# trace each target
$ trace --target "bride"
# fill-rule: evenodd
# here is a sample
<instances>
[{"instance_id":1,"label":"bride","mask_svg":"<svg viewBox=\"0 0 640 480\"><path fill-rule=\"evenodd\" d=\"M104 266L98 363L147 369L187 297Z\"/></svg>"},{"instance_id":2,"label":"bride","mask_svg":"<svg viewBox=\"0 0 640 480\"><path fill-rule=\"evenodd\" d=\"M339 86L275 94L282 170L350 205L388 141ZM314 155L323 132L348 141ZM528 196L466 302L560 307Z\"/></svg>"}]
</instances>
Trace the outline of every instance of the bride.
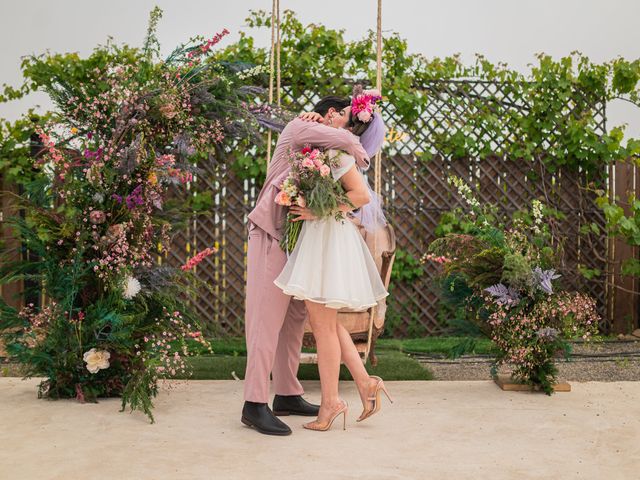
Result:
<instances>
[{"instance_id":1,"label":"bride","mask_svg":"<svg viewBox=\"0 0 640 480\"><path fill-rule=\"evenodd\" d=\"M344 217L352 208L344 204L340 209L344 216L338 220L334 217L315 219L306 208L292 207L291 213L300 215L297 220L305 220L298 241L283 270L274 282L284 293L305 301L313 333L316 341L322 398L317 420L303 425L307 429L327 431L339 415L343 415L343 427L346 428L347 404L339 396L338 385L341 359L348 368L358 388L364 408L357 422L368 418L380 409L380 391L389 397L382 379L368 374L349 333L337 320L337 308L347 308L360 310L375 306L377 302L388 295L369 250L355 224ZM359 86L355 88L351 106L329 118L329 125L336 128L347 128L360 137L362 145L372 157L384 142L385 129L380 114L374 111L375 102L380 98L376 91L363 92ZM356 166L354 158L344 152L330 150L327 155L340 159L332 169L333 180L340 181L352 204L363 205L358 213L361 219L384 219L375 195Z\"/></svg>"}]
</instances>

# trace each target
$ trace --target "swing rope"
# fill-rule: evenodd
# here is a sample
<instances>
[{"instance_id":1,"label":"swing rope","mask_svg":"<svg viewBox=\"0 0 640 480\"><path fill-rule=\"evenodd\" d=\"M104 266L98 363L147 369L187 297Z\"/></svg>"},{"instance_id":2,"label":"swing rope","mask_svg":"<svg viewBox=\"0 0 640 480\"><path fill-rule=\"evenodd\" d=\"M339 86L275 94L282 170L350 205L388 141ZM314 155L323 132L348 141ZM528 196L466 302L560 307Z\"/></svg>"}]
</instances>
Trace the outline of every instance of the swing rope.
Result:
<instances>
[{"instance_id":1,"label":"swing rope","mask_svg":"<svg viewBox=\"0 0 640 480\"><path fill-rule=\"evenodd\" d=\"M378 0L377 5L376 51L376 89L382 94L381 81L382 83L382 0ZM382 199L381 194L382 187L381 172L381 152L380 150L375 154L374 167L374 191L378 198ZM371 308L368 329L367 342L363 360L366 365L371 349L374 323L377 315L377 304ZM377 248L377 232L374 233L373 246L374 255L377 258L378 253Z\"/></svg>"},{"instance_id":2,"label":"swing rope","mask_svg":"<svg viewBox=\"0 0 640 480\"><path fill-rule=\"evenodd\" d=\"M276 56L277 58L276 64L277 68L277 104L280 106L281 97L280 92L281 70L280 65L280 13L279 0L273 0L272 6L271 25L271 38L270 61L269 88L268 99L269 105L273 104L274 85L274 62ZM271 159L272 137L272 131L269 129L267 133L267 154L266 163L268 168Z\"/></svg>"}]
</instances>

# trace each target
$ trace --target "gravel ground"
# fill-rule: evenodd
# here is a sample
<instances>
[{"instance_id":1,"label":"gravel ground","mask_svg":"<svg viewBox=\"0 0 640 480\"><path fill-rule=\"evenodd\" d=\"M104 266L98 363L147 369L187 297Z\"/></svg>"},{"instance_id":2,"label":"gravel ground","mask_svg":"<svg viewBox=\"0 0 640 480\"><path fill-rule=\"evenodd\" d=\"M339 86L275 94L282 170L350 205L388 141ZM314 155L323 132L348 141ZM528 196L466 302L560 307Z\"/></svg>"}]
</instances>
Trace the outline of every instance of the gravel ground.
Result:
<instances>
[{"instance_id":1,"label":"gravel ground","mask_svg":"<svg viewBox=\"0 0 640 480\"><path fill-rule=\"evenodd\" d=\"M617 381L640 381L640 341L620 341L618 342L605 342L589 344L575 344L574 349L574 354L569 362L560 359L557 363L559 371L559 380L579 382L596 381L606 382ZM484 380L491 379L490 370L492 358L487 356L474 355L452 360L440 357L430 356L414 356L418 361L434 373L434 380ZM500 369L500 373L507 373L510 369L506 366Z\"/></svg>"}]
</instances>

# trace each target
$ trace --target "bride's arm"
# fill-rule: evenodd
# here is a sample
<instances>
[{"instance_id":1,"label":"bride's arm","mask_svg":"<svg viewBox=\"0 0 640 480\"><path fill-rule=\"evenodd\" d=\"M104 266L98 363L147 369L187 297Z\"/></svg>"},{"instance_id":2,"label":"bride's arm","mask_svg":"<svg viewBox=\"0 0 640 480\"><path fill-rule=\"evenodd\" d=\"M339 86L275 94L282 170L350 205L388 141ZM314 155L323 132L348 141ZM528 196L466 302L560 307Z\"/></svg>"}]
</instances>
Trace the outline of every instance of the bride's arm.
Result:
<instances>
[{"instance_id":1,"label":"bride's arm","mask_svg":"<svg viewBox=\"0 0 640 480\"><path fill-rule=\"evenodd\" d=\"M340 210L344 212L348 212L361 207L370 202L370 195L361 173L357 169L354 164L345 174L340 177L340 181L352 205L341 205Z\"/></svg>"}]
</instances>

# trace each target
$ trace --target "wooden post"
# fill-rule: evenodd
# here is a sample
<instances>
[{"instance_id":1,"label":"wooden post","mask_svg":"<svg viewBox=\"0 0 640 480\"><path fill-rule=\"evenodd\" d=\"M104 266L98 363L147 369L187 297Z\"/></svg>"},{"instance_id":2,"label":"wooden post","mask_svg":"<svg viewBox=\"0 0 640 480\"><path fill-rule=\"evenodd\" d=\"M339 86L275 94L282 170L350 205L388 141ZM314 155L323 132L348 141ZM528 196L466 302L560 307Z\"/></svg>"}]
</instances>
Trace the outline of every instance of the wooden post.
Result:
<instances>
[{"instance_id":1,"label":"wooden post","mask_svg":"<svg viewBox=\"0 0 640 480\"><path fill-rule=\"evenodd\" d=\"M20 259L21 253L20 243L13 235L10 229L6 224L6 221L9 217L14 216L18 213L14 207L15 203L14 199L7 195L0 195L0 241L7 250L12 250L7 261L15 261ZM22 281L0 285L0 296L10 305L18 309L23 306L23 299L19 296L23 289ZM0 190L17 193L17 189L14 185L10 185L2 175L0 175Z\"/></svg>"},{"instance_id":2,"label":"wooden post","mask_svg":"<svg viewBox=\"0 0 640 480\"><path fill-rule=\"evenodd\" d=\"M8 262L19 260L21 256L21 247L20 243L15 237L7 226L5 221L10 217L16 215L15 200L5 194L0 194L0 244L11 253L7 257ZM24 300L21 294L23 290L23 281L17 281L8 284L0 285L0 296L8 305L20 310L24 305ZM0 174L0 191L10 191L15 193L17 190L14 185L9 185L4 177ZM0 357L6 356L5 346L0 338Z\"/></svg>"},{"instance_id":3,"label":"wooden post","mask_svg":"<svg viewBox=\"0 0 640 480\"><path fill-rule=\"evenodd\" d=\"M621 239L613 239L612 244L613 274L612 278L614 285L611 292L612 302L612 320L611 327L613 333L629 333L638 327L639 297L637 293L639 285L638 278L630 276L620 275L620 265L625 259L638 258L638 247L629 245ZM615 177L613 183L613 194L619 197L621 202L625 203L629 194L639 194L637 168L631 160L626 162L616 162L615 169ZM629 208L625 206L625 213L629 214Z\"/></svg>"}]
</instances>

